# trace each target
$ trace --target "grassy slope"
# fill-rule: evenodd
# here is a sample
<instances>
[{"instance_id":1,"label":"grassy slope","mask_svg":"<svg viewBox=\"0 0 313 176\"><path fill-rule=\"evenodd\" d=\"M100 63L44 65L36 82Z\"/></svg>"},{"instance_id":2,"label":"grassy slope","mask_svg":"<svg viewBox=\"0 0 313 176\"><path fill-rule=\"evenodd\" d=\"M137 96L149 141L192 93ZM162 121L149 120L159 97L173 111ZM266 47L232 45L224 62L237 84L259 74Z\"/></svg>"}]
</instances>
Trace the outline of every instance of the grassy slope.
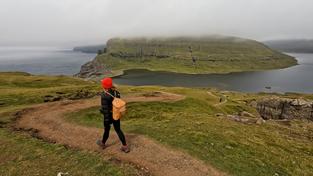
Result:
<instances>
[{"instance_id":1,"label":"grassy slope","mask_svg":"<svg viewBox=\"0 0 313 176\"><path fill-rule=\"evenodd\" d=\"M81 90L87 90L96 91L97 89L96 87L90 84L90 82L84 81L81 79L77 79L64 76L57 76L53 77L45 76L35 76L24 73L0 73L0 108L5 107L15 107L21 105L38 103L42 103L44 95L57 95L58 92L62 92L62 96L70 95Z\"/></svg>"},{"instance_id":2,"label":"grassy slope","mask_svg":"<svg viewBox=\"0 0 313 176\"><path fill-rule=\"evenodd\" d=\"M23 175L27 176L40 175L57 175L58 172L67 172L71 175L105 175L110 176L114 175L118 176L123 175L134 175L134 172L128 167L130 166L119 167L104 160L99 156L97 154L85 152L66 149L64 146L50 144L30 137L28 135L16 134L4 129L0 129L0 148L1 152L0 157L0 171L1 175Z\"/></svg>"},{"instance_id":3,"label":"grassy slope","mask_svg":"<svg viewBox=\"0 0 313 176\"><path fill-rule=\"evenodd\" d=\"M223 170L235 175L273 175L277 173L281 175L310 175L313 169L312 165L313 157L313 127L312 123L305 123L301 121L294 121L288 126L279 124L275 122L268 122L262 125L246 125L223 118L218 118L213 115L219 112L231 114L244 110L255 113L255 110L240 101L267 96L266 94L251 94L231 93L223 92L224 96L230 96L227 103L217 107L212 106L220 101L218 97L223 93L211 90L216 96L207 95L206 89L167 88L153 87L124 87L119 88L124 95L138 92L159 90L185 94L187 99L174 103L155 102L149 103L133 103L129 104L127 116L123 119L122 128L129 132L146 135L163 143L185 151ZM131 166L117 166L103 160L96 154L70 150L58 145L50 144L44 142L19 133L10 131L7 127L12 120L14 112L32 104L42 102L42 97L60 91L68 91L68 93L85 88L97 90L98 86L90 82L64 77L30 76L19 73L1 73L0 100L4 104L0 106L0 141L1 145L0 164L0 172L6 175L55 175L60 171L68 171L72 175L130 175L135 172ZM68 120L83 125L102 127L102 120L97 107L68 115ZM305 95L289 94L293 97L303 96L313 100L313 95Z\"/></svg>"},{"instance_id":4,"label":"grassy slope","mask_svg":"<svg viewBox=\"0 0 313 176\"><path fill-rule=\"evenodd\" d=\"M43 103L43 95L52 95L58 92L64 92L68 94L74 93L82 89L98 89L95 85L90 82L85 82L81 80L67 77L30 76L29 74L21 73L0 73L0 152L0 175L23 175L27 176L40 175L57 175L58 172L67 172L71 175L135 175L135 171L131 166L125 165L118 166L104 160L97 154L74 150L69 150L62 146L47 143L42 141L20 133L11 131L9 125L14 118L13 114L17 111L36 103Z\"/></svg>"},{"instance_id":5,"label":"grassy slope","mask_svg":"<svg viewBox=\"0 0 313 176\"><path fill-rule=\"evenodd\" d=\"M178 149L182 149L195 156L233 175L273 175L276 173L280 175L309 175L313 172L313 168L312 164L313 160L313 124L300 121L294 121L287 125L283 125L276 122L269 121L262 125L258 125L254 124L250 125L236 122L228 119L215 117L215 113L231 114L245 110L255 114L255 110L244 104L242 100L256 99L267 95L257 94L223 93L230 98L227 103L216 107L213 105L219 102L219 96L222 96L221 92L212 91L217 97L207 94L207 90L199 89L170 88L148 87L139 87L131 88L122 86L121 90L124 94L139 91L160 90L183 94L187 95L187 99L174 103L159 102L145 103L130 103L128 106L128 112L122 123L122 128L129 132L143 134L155 139L161 142L172 146ZM102 127L101 118L97 107L70 114L67 117L69 121L83 125ZM289 97L295 97L300 95L290 94ZM306 97L312 99L311 94Z\"/></svg>"},{"instance_id":6,"label":"grassy slope","mask_svg":"<svg viewBox=\"0 0 313 176\"><path fill-rule=\"evenodd\" d=\"M97 56L96 59L114 71L118 70L135 69L145 69L162 71L166 71L186 73L222 73L244 71L263 70L288 67L297 63L293 58L272 50L260 43L255 41L229 37L225 38L219 37L205 37L203 38L193 38L141 39L112 39L107 42L107 53ZM120 54L118 53L137 55L136 57L127 58L113 57L112 54ZM196 56L197 62L196 67L193 65L189 51L188 46L191 46L193 51L193 56ZM144 56L153 54L160 55L171 55L167 58L159 58L152 56L146 56L140 57L141 50Z\"/></svg>"}]
</instances>

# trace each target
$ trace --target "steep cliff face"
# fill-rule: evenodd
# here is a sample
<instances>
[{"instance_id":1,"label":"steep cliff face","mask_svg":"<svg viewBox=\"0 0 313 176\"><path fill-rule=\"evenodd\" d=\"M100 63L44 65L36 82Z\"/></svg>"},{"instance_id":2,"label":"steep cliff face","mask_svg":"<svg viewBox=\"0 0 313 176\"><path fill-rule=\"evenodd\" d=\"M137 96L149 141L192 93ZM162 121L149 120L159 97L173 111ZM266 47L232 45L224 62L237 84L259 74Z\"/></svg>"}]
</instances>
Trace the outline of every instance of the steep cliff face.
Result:
<instances>
[{"instance_id":1,"label":"steep cliff face","mask_svg":"<svg viewBox=\"0 0 313 176\"><path fill-rule=\"evenodd\" d=\"M92 78L92 77L101 75L105 72L105 68L103 64L102 64L96 59L91 60L93 61L88 62L81 66L81 68L80 72L75 75L76 76L83 78Z\"/></svg>"},{"instance_id":2,"label":"steep cliff face","mask_svg":"<svg viewBox=\"0 0 313 176\"><path fill-rule=\"evenodd\" d=\"M158 57L156 56L171 57L175 56L177 57L184 58L185 57L190 58L190 54L198 58L204 59L208 59L208 54L212 57L219 57L219 59L225 59L228 55L232 55L235 59L235 57L243 56L259 58L274 57L275 52L261 43L253 40L224 36L208 36L206 37L180 37L158 38L115 38L108 40L107 45L107 51L110 55L120 57Z\"/></svg>"},{"instance_id":3,"label":"steep cliff face","mask_svg":"<svg viewBox=\"0 0 313 176\"><path fill-rule=\"evenodd\" d=\"M74 75L74 76L82 78L92 79L96 80L100 79L104 77L111 77L118 76L124 74L123 70L112 70L109 66L108 64L105 64L99 60L96 56L96 58L89 62L88 62L81 66L81 68L80 72Z\"/></svg>"},{"instance_id":4,"label":"steep cliff face","mask_svg":"<svg viewBox=\"0 0 313 176\"><path fill-rule=\"evenodd\" d=\"M258 101L257 104L257 110L263 119L308 119L313 121L313 101L310 101L302 99L295 99L283 98L273 97L271 98L266 98Z\"/></svg>"}]
</instances>

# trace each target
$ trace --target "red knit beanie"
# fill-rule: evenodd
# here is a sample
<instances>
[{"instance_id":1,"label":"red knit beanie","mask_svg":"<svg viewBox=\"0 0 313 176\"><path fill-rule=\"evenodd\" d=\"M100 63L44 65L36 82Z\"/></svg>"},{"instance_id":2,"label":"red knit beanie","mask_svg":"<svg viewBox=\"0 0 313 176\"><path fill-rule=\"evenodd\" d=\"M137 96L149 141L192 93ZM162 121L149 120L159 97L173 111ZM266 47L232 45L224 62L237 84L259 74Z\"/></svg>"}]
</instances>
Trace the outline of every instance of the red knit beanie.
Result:
<instances>
[{"instance_id":1,"label":"red knit beanie","mask_svg":"<svg viewBox=\"0 0 313 176\"><path fill-rule=\"evenodd\" d=\"M101 84L102 82L102 86L104 89L108 89L112 88L112 78L104 78L103 80L102 78Z\"/></svg>"}]
</instances>

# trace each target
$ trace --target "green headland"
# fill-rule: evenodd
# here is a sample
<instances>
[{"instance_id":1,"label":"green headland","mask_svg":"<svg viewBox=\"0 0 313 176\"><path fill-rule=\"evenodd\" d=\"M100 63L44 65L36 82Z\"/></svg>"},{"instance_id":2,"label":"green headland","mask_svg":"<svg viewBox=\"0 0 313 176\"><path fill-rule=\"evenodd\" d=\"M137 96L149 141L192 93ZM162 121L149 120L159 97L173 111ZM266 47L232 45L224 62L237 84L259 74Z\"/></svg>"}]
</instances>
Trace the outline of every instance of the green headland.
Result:
<instances>
[{"instance_id":1,"label":"green headland","mask_svg":"<svg viewBox=\"0 0 313 176\"><path fill-rule=\"evenodd\" d=\"M78 75L82 77L90 77L104 74L111 75L121 74L124 70L133 69L147 69L153 71L165 71L181 73L196 74L222 73L276 69L289 67L297 64L297 61L292 57L271 49L262 43L252 40L234 37L216 36L209 36L205 37L183 37L161 38L114 38L107 41L106 49L99 53L97 57L91 62L84 65Z\"/></svg>"}]
</instances>

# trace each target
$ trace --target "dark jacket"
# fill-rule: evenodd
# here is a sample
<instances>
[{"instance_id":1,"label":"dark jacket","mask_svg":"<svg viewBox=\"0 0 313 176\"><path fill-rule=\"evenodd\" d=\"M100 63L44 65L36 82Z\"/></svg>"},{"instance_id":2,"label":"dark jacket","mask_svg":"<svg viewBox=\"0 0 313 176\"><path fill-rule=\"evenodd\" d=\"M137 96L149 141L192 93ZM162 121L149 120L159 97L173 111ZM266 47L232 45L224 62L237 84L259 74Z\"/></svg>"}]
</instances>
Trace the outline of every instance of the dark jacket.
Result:
<instances>
[{"instance_id":1,"label":"dark jacket","mask_svg":"<svg viewBox=\"0 0 313 176\"><path fill-rule=\"evenodd\" d=\"M113 119L112 115L112 111L113 105L112 106L113 97L103 91L101 94L101 106L100 111L103 115L104 117L104 121L111 122ZM120 98L120 94L117 90L109 89L109 93L118 98Z\"/></svg>"}]
</instances>

